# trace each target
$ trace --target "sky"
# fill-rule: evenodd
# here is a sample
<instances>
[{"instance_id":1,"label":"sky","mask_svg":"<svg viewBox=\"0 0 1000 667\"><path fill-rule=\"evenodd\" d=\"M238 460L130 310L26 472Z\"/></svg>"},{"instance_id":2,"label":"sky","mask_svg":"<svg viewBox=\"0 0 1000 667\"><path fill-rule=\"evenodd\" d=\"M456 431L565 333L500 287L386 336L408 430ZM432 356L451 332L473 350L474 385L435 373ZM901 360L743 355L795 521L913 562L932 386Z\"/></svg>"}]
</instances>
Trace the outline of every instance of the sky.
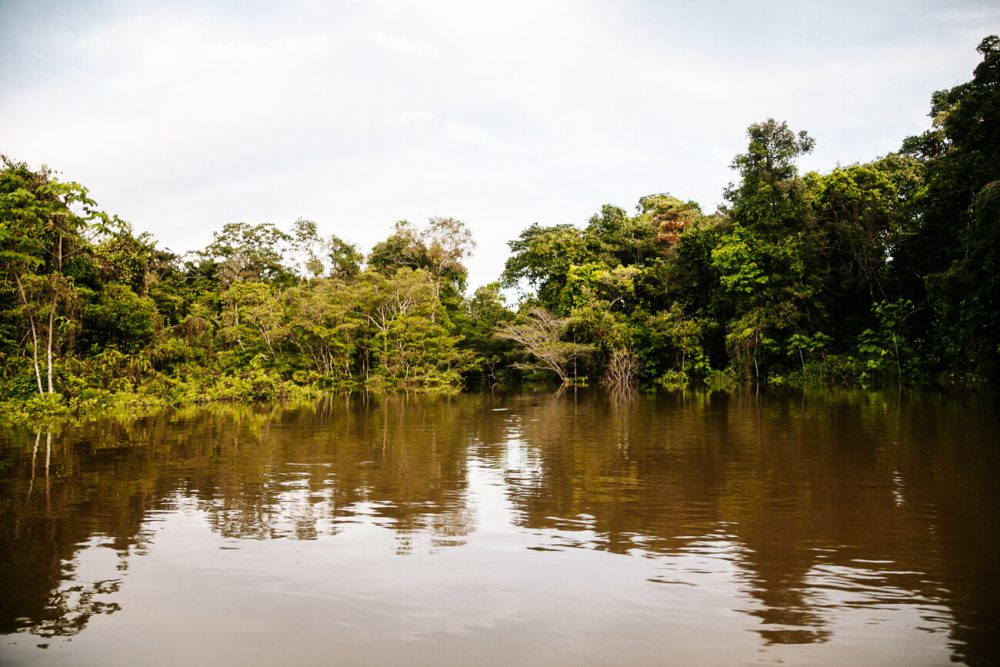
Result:
<instances>
[{"instance_id":1,"label":"sky","mask_svg":"<svg viewBox=\"0 0 1000 667\"><path fill-rule=\"evenodd\" d=\"M1000 4L983 2L893 1L684 2L625 0L406 0L245 2L68 2L0 0L0 153L37 167L43 164L86 186L101 208L156 236L160 245L179 253L204 247L226 222L273 223L286 229L300 217L367 250L403 218L419 225L436 216L463 219L478 242L469 264L472 287L498 278L511 240L530 224L582 224L606 202L632 211L641 195L664 192L699 202L707 213L722 203L733 157L746 148L746 126L772 116L814 136L817 149L799 163L802 169L828 171L838 165L867 161L898 148L904 137L927 130L930 94L968 80L980 58L974 47L988 34L1000 33Z\"/></svg>"}]
</instances>

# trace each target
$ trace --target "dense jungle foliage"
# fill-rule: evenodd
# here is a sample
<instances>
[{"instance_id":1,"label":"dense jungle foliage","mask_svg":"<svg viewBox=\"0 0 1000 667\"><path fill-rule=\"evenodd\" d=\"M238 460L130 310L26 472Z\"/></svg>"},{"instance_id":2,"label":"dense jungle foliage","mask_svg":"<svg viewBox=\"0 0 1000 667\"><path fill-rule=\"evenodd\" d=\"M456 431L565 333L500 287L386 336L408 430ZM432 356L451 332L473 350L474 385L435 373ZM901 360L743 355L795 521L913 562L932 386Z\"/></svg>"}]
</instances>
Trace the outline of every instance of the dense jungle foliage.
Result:
<instances>
[{"instance_id":1,"label":"dense jungle foliage","mask_svg":"<svg viewBox=\"0 0 1000 667\"><path fill-rule=\"evenodd\" d=\"M727 207L706 215L694 204L663 193L642 197L634 214L607 204L583 226L530 226L510 243L511 253L500 281L466 294L466 266L474 242L463 222L443 217L421 227L402 220L366 257L349 241L319 236L315 222L299 220L285 230L270 224L226 224L205 249L177 257L115 216L101 212L84 187L4 157L0 179L0 394L6 408L60 410L269 398L362 388L384 391L492 386L550 378L566 385L602 381L613 387L777 385L824 386L978 385L995 380L1000 368L1000 39L991 35L978 47L983 59L970 82L932 95L932 129L904 141L899 151L864 164L837 167L832 172L799 174L795 160L813 149L813 138L772 119L750 126L748 148L731 163L737 178L726 190ZM523 295L515 309L507 305L505 293Z\"/></svg>"}]
</instances>

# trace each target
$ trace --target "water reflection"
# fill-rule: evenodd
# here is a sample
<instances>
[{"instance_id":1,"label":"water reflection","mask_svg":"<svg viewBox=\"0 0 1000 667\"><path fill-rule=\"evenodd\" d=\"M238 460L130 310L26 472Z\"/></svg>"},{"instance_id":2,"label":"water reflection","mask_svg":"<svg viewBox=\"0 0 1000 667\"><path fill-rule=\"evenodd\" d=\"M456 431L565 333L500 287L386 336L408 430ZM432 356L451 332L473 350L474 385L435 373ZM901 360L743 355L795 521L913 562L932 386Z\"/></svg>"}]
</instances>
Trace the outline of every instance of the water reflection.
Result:
<instances>
[{"instance_id":1,"label":"water reflection","mask_svg":"<svg viewBox=\"0 0 1000 667\"><path fill-rule=\"evenodd\" d=\"M200 517L224 553L247 551L257 541L291 540L317 543L316 556L362 551L386 568L396 568L384 556L442 557L455 549L526 600L542 593L517 583L534 562L587 569L590 589L532 603L565 606L555 611L582 615L590 605L624 617L642 610L693 614L707 636L724 626L755 633L758 647L812 646L818 661L871 656L876 647L897 662L932 661L942 655L973 664L991 662L998 654L1000 535L996 411L987 400L925 398L902 401L876 396L759 399L700 396L661 397L536 396L465 396L437 399L332 399L294 409L237 407L187 411L124 423L106 420L75 428L3 433L0 451L0 634L31 632L40 639L83 634L93 618L127 612L121 589L130 585L129 568L155 549L167 549L159 530L177 517ZM403 582L401 589L451 581L420 559L423 582ZM435 612L447 621L455 600L411 613L410 623ZM386 604L399 590L364 594L368 605ZM447 596L488 595L468 584ZM374 531L391 536L391 547L379 548Z\"/></svg>"}]
</instances>

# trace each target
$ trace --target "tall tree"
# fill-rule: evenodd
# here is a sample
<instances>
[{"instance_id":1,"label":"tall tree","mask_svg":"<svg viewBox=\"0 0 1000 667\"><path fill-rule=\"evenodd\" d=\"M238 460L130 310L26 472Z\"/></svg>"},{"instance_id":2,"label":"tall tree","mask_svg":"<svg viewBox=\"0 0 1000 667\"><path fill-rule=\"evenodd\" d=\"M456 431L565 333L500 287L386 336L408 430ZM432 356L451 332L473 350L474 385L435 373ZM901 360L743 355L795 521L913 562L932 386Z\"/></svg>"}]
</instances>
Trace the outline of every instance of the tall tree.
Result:
<instances>
[{"instance_id":1,"label":"tall tree","mask_svg":"<svg viewBox=\"0 0 1000 667\"><path fill-rule=\"evenodd\" d=\"M984 39L977 48L983 58L970 81L932 95L932 130L904 142L903 150L926 161L927 187L919 229L899 249L898 260L906 265L912 278L904 295L920 303L926 297L929 307L924 315L923 328L933 331L940 369L956 368L965 375L1000 375L1000 193L1000 37L993 35Z\"/></svg>"},{"instance_id":2,"label":"tall tree","mask_svg":"<svg viewBox=\"0 0 1000 667\"><path fill-rule=\"evenodd\" d=\"M200 259L208 264L211 274L227 287L237 282L290 282L295 274L285 262L284 253L294 238L270 223L252 225L245 223L228 223L219 231L214 233L212 242L204 250L197 254Z\"/></svg>"},{"instance_id":3,"label":"tall tree","mask_svg":"<svg viewBox=\"0 0 1000 667\"><path fill-rule=\"evenodd\" d=\"M85 233L89 222L107 219L96 208L86 189L75 182L62 182L49 170L32 171L25 163L15 163L2 155L3 168L0 172L0 257L7 279L13 281L19 304L19 314L26 325L32 365L39 395L53 394L55 390L55 361L60 343L73 333L79 324L70 308L77 300L77 291L73 277L67 271L69 262L86 247ZM42 380L42 346L44 350L45 384Z\"/></svg>"},{"instance_id":4,"label":"tall tree","mask_svg":"<svg viewBox=\"0 0 1000 667\"><path fill-rule=\"evenodd\" d=\"M780 339L805 326L818 284L818 268L810 261L816 257L814 245L816 238L805 180L798 176L795 159L812 150L815 142L804 132L795 133L784 123L769 119L748 127L749 144L746 152L736 156L731 166L741 175L739 182L729 186L726 193L732 205L733 228L712 251L712 262L724 289L732 297L735 309L729 324L726 339L730 357L744 374L760 383L765 354L778 351L783 344Z\"/></svg>"}]
</instances>

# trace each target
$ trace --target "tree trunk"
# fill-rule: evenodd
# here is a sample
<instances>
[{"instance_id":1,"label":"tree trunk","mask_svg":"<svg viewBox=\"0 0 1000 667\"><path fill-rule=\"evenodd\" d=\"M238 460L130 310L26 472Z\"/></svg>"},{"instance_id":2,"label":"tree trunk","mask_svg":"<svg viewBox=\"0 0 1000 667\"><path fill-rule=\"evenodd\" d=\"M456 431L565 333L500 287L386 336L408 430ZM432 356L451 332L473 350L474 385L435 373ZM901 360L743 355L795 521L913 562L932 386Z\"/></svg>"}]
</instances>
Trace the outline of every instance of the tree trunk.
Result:
<instances>
[{"instance_id":1,"label":"tree trunk","mask_svg":"<svg viewBox=\"0 0 1000 667\"><path fill-rule=\"evenodd\" d=\"M29 305L23 285L19 275L15 275L15 279L24 308L29 321L30 330L32 338L32 355L33 367L36 378L37 386L40 396L44 396L44 393L40 371L40 365L38 357L38 335L34 317L31 313Z\"/></svg>"},{"instance_id":2,"label":"tree trunk","mask_svg":"<svg viewBox=\"0 0 1000 667\"><path fill-rule=\"evenodd\" d=\"M47 376L48 392L50 396L53 394L53 349L54 327L54 317L58 299L54 297L50 308L48 327L47 358Z\"/></svg>"},{"instance_id":3,"label":"tree trunk","mask_svg":"<svg viewBox=\"0 0 1000 667\"><path fill-rule=\"evenodd\" d=\"M55 313L58 305L58 287L53 285L53 291L52 302L49 315L48 330L47 353L47 376L48 392L50 396L54 393L53 382L53 349ZM62 278L63 262L63 236L61 233L58 238L57 251L57 269L59 278Z\"/></svg>"}]
</instances>

